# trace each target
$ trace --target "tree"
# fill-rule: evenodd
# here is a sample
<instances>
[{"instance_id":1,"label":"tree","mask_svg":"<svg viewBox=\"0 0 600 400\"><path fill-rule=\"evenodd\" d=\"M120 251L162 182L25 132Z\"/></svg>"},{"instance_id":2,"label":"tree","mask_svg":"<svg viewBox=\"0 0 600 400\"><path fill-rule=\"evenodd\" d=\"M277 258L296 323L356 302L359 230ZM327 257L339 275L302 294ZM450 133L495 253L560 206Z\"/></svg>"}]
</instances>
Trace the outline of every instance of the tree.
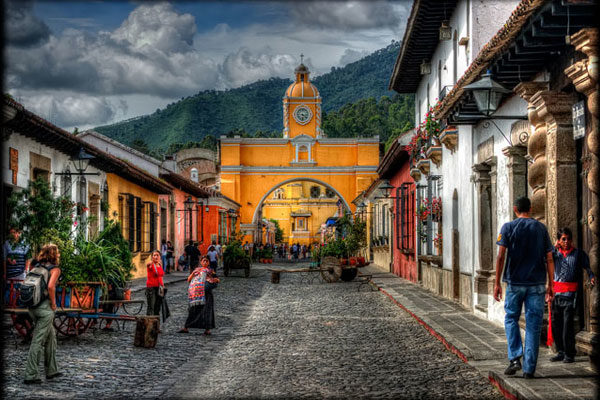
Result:
<instances>
[{"instance_id":1,"label":"tree","mask_svg":"<svg viewBox=\"0 0 600 400\"><path fill-rule=\"evenodd\" d=\"M274 223L275 227L275 242L278 243L282 242L283 240L283 231L279 224L279 222L275 219L270 219L270 221Z\"/></svg>"}]
</instances>

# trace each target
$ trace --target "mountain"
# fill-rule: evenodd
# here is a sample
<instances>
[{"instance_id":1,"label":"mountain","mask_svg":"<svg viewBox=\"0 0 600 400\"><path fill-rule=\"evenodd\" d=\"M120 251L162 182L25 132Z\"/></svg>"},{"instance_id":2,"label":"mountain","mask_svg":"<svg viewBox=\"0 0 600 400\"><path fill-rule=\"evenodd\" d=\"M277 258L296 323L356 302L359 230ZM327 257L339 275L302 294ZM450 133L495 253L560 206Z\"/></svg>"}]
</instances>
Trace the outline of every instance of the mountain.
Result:
<instances>
[{"instance_id":1,"label":"mountain","mask_svg":"<svg viewBox=\"0 0 600 400\"><path fill-rule=\"evenodd\" d=\"M152 114L94 128L98 132L126 144L146 144L149 149L164 151L171 145L193 141L201 142L206 135L217 136L233 131L244 131L252 134L256 132L268 136L280 135L283 126L282 115L282 98L286 88L293 82L289 79L271 78L233 89L223 91L207 90L173 103L162 109L158 109ZM378 99L385 95L391 96L395 93L387 90L388 83L400 46L399 42L394 41L388 46L341 68L332 68L330 72L312 79L323 99L324 123L328 112L338 110L348 103L353 103L371 97Z\"/></svg>"}]
</instances>

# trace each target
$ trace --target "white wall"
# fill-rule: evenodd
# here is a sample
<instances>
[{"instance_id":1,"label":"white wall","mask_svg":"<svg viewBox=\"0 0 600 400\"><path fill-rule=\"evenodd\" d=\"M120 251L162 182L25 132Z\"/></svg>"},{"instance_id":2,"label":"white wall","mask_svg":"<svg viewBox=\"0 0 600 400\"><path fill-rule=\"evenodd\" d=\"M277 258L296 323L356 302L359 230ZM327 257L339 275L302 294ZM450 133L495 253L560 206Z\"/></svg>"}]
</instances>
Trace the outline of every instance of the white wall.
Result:
<instances>
[{"instance_id":1,"label":"white wall","mask_svg":"<svg viewBox=\"0 0 600 400\"><path fill-rule=\"evenodd\" d=\"M61 186L61 177L54 174L64 172L68 167L71 173L75 173L76 171L71 161L71 156L60 151L49 147L17 133L12 133L7 141L3 143L3 150L4 154L8 155L10 146L18 151L18 167L17 182L16 186L20 188L27 188L30 177L30 152L35 153L48 158L51 160L51 166L50 183L55 195L60 195L62 190ZM9 157L3 157L3 180L5 184L12 186L12 172L9 168ZM101 187L105 180L105 174L101 172L100 176L92 175L86 176L87 182L92 182L96 183ZM76 192L75 183L78 176L72 175L72 199L76 198ZM85 172L98 172L99 170L90 165Z\"/></svg>"},{"instance_id":2,"label":"white wall","mask_svg":"<svg viewBox=\"0 0 600 400\"><path fill-rule=\"evenodd\" d=\"M159 174L160 161L152 159L152 158L122 144L114 141L109 138L105 137L96 133L92 133L84 132L78 136L83 140L91 144L101 150L118 158L128 161L135 166L144 170L157 178Z\"/></svg>"}]
</instances>

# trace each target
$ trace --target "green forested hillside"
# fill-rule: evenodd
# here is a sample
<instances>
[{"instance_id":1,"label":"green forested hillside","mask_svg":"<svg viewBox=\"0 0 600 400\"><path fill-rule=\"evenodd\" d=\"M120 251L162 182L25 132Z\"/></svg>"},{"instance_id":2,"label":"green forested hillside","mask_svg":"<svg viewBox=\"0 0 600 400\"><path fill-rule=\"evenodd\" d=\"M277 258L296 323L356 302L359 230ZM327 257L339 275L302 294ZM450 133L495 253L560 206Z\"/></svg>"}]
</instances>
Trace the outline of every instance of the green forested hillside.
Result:
<instances>
[{"instance_id":1,"label":"green forested hillside","mask_svg":"<svg viewBox=\"0 0 600 400\"><path fill-rule=\"evenodd\" d=\"M175 150L186 144L190 146L197 142L203 142L202 146L214 146L216 142L211 138L234 131L238 133L260 136L280 136L283 125L281 104L284 91L293 82L289 79L273 78L225 91L207 90L180 100L153 114L93 129L103 134L144 151L158 154ZM378 101L383 96L394 96L387 89L388 82L400 45L397 41L387 47L342 68L332 68L331 72L312 79L323 99L323 126L326 134L331 137L371 136L378 133L384 142L394 129L403 129L408 121L412 121L412 112L398 111L407 107L412 108L411 98L403 96L385 97ZM205 136L212 136L206 141Z\"/></svg>"}]
</instances>

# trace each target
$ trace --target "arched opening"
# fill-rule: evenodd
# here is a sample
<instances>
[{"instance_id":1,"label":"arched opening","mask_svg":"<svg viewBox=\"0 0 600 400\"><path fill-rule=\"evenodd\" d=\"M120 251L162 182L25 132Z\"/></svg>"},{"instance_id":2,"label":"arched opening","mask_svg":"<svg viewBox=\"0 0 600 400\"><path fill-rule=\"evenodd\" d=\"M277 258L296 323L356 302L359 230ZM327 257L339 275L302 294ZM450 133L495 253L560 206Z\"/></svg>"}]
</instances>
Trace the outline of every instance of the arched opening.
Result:
<instances>
[{"instance_id":1,"label":"arched opening","mask_svg":"<svg viewBox=\"0 0 600 400\"><path fill-rule=\"evenodd\" d=\"M190 179L195 182L198 183L198 169L196 168L192 168L190 171Z\"/></svg>"},{"instance_id":2,"label":"arched opening","mask_svg":"<svg viewBox=\"0 0 600 400\"><path fill-rule=\"evenodd\" d=\"M276 221L283 232L282 242L290 244L296 243L309 245L320 242L326 231L336 219L351 211L350 206L337 190L327 183L311 178L294 178L279 183L269 190L260 200L254 212L252 222L257 240L263 235L259 231L266 221Z\"/></svg>"},{"instance_id":3,"label":"arched opening","mask_svg":"<svg viewBox=\"0 0 600 400\"><path fill-rule=\"evenodd\" d=\"M456 84L457 80L458 73L457 69L458 69L457 63L458 53L458 37L457 32L458 31L454 30L453 39L453 79L452 84Z\"/></svg>"},{"instance_id":4,"label":"arched opening","mask_svg":"<svg viewBox=\"0 0 600 400\"><path fill-rule=\"evenodd\" d=\"M309 161L308 150L307 146L303 146L300 146L298 152L298 161L302 162L306 162Z\"/></svg>"}]
</instances>

